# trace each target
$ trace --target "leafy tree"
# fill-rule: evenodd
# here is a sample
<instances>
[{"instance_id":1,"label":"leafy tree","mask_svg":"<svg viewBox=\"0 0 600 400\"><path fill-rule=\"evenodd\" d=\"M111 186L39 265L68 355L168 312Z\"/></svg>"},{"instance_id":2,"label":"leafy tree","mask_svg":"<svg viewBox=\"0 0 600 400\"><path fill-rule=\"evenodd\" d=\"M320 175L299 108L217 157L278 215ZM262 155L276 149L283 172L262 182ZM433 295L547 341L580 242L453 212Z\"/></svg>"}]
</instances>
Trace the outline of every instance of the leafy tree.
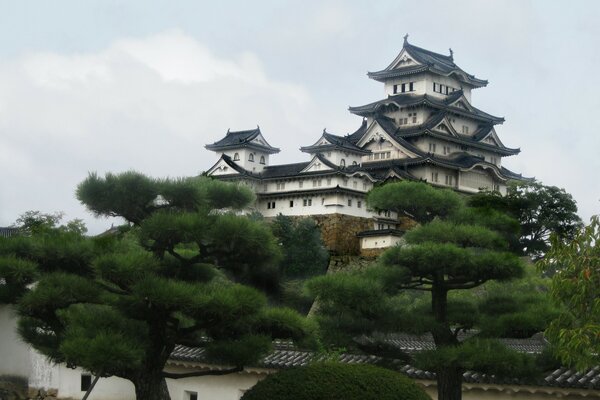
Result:
<instances>
[{"instance_id":1,"label":"leafy tree","mask_svg":"<svg viewBox=\"0 0 600 400\"><path fill-rule=\"evenodd\" d=\"M431 399L416 383L401 374L371 365L359 364L353 365L328 362L314 364L282 371L267 377L244 394L241 400L327 400L334 399L357 400L426 400Z\"/></svg>"},{"instance_id":2,"label":"leafy tree","mask_svg":"<svg viewBox=\"0 0 600 400\"><path fill-rule=\"evenodd\" d=\"M412 361L419 367L436 372L439 400L460 400L462 376L466 369L498 375L526 375L534 372L533 359L506 348L497 341L488 337L491 332L460 341L459 333L480 326L484 314L503 314L488 305L488 309L474 301L457 294L477 288L489 281L506 281L523 276L524 270L523 262L509 251L505 236L492 228L511 226L502 215L488 210L489 218L474 218L481 210L465 209L461 197L453 191L436 189L423 183L403 182L389 184L373 190L368 197L369 206L376 209L394 210L415 219L420 225L404 235L407 245L392 247L383 253L375 266L364 271L340 274L312 279L308 284L309 289L319 297L319 321L327 341L338 345L353 346L363 351L391 358L407 357L389 343L381 333L390 332L431 333L437 349L420 353Z\"/></svg>"},{"instance_id":3,"label":"leafy tree","mask_svg":"<svg viewBox=\"0 0 600 400\"><path fill-rule=\"evenodd\" d=\"M314 220L309 218L304 218L296 219L280 214L271 222L271 227L274 234L280 242L284 256L281 264L284 277L289 278L304 278L324 273L327 268L329 258L329 254L323 243L320 231Z\"/></svg>"},{"instance_id":4,"label":"leafy tree","mask_svg":"<svg viewBox=\"0 0 600 400\"><path fill-rule=\"evenodd\" d=\"M60 224L65 215L63 212L45 213L38 211L27 211L18 217L13 227L18 228L22 231L31 234L36 234L49 233L57 231L73 232L78 233L83 235L87 232L87 228L81 219L76 219L69 221L64 225Z\"/></svg>"},{"instance_id":5,"label":"leafy tree","mask_svg":"<svg viewBox=\"0 0 600 400\"><path fill-rule=\"evenodd\" d=\"M308 338L312 328L300 315L290 309L269 307L263 292L241 283L255 283L261 273L269 274L280 258L277 242L266 225L227 211L241 208L253 199L252 193L244 188L204 178L158 180L133 172L100 176L92 174L77 187L77 197L96 216L120 216L133 225L130 231L119 235L88 238L76 232L57 229L52 235L35 235L0 241L0 287L0 301L17 303L20 334L24 340L54 361L84 368L97 376L117 376L133 381L137 399L169 399L165 379L237 372L269 350L273 338L290 338L299 341ZM205 348L208 357L232 367L226 370L178 374L163 372L165 364L176 344Z\"/></svg>"},{"instance_id":6,"label":"leafy tree","mask_svg":"<svg viewBox=\"0 0 600 400\"><path fill-rule=\"evenodd\" d=\"M553 186L546 186L539 182L514 182L508 187L507 196L502 196L496 192L485 192L472 196L469 201L470 205L476 207L486 207L507 212L520 222L521 229L518 247L520 251L537 259L541 258L548 248L550 235L555 234L563 240L571 240L583 223L577 214L577 208L576 203L572 196L563 189Z\"/></svg>"},{"instance_id":7,"label":"leafy tree","mask_svg":"<svg viewBox=\"0 0 600 400\"><path fill-rule=\"evenodd\" d=\"M551 246L546 255L539 264L543 270L558 270L552 279L551 292L552 296L564 306L564 312L554 320L547 330L546 335L555 346L555 352L566 365L573 365L580 370L597 366L600 360L600 216L594 216L589 225L580 229L570 242L564 242L557 234L551 237Z\"/></svg>"}]
</instances>

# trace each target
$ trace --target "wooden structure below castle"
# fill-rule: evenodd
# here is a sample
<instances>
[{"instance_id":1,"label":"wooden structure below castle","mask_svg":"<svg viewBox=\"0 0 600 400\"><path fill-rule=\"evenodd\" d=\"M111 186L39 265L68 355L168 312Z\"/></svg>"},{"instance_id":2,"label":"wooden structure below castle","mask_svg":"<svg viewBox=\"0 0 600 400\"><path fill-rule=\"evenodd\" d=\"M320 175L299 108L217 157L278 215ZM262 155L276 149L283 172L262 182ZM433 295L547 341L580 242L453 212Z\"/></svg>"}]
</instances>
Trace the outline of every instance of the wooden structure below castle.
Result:
<instances>
[{"instance_id":1,"label":"wooden structure below castle","mask_svg":"<svg viewBox=\"0 0 600 400\"><path fill-rule=\"evenodd\" d=\"M443 55L410 44L405 37L403 48L389 66L380 71L367 73L369 77L384 84L386 98L369 104L349 108L350 112L363 118L356 132L341 136L324 131L314 143L300 149L311 157L303 163L269 165L269 156L280 151L267 142L259 128L243 131L228 131L225 137L205 147L217 153L219 159L206 173L219 179L246 183L257 195L256 210L268 218L280 214L292 216L313 216L321 226L325 241L332 252L339 254L357 254L361 248L364 252L373 253L397 243L402 227L396 214L385 210L377 211L368 209L365 200L366 193L377 183L392 180L417 180L467 193L490 190L506 193L506 182L511 179L522 179L521 175L512 172L502 166L502 157L519 154L519 149L506 147L498 137L496 127L505 120L485 112L471 105L471 90L486 86L488 82L467 73L455 64L453 54Z\"/></svg>"}]
</instances>

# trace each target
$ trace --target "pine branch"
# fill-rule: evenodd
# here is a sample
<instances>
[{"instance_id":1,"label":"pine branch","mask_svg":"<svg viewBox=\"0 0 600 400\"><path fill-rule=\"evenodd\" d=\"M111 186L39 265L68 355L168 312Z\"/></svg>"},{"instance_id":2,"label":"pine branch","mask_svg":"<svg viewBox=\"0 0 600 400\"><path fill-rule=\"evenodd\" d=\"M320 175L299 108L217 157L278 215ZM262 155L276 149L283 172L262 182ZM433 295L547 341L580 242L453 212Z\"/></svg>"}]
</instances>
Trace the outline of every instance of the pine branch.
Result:
<instances>
[{"instance_id":1,"label":"pine branch","mask_svg":"<svg viewBox=\"0 0 600 400\"><path fill-rule=\"evenodd\" d=\"M218 376L230 374L243 371L244 367L242 366L238 366L236 367L224 370L219 370L199 371L187 373L177 374L175 373L163 372L163 377L173 379L179 379L191 377L206 376Z\"/></svg>"}]
</instances>

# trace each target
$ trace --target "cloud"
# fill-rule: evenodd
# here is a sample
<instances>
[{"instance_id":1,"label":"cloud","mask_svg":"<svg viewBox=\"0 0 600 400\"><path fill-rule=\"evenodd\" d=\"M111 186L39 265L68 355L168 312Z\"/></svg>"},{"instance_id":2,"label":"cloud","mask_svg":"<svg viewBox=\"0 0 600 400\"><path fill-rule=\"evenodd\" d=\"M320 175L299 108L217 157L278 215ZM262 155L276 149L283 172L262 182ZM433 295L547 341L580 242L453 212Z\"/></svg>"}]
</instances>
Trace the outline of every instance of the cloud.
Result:
<instances>
[{"instance_id":1,"label":"cloud","mask_svg":"<svg viewBox=\"0 0 600 400\"><path fill-rule=\"evenodd\" d=\"M65 211L68 218L84 218L94 233L103 230L110 222L93 220L74 197L75 186L91 171L103 172L133 169L155 176L190 176L208 168L216 161L214 154L204 149L204 145L220 138L229 129L254 128L258 123L271 143L282 148L296 149L314 138L304 121L315 112L311 98L302 86L291 82L273 81L266 75L259 59L251 53L243 53L232 59L220 58L204 45L181 31L174 30L143 38L119 39L101 51L83 54L33 53L0 64L0 166L2 170L0 198L0 226L12 223L20 213L32 209L46 212Z\"/></svg>"}]
</instances>

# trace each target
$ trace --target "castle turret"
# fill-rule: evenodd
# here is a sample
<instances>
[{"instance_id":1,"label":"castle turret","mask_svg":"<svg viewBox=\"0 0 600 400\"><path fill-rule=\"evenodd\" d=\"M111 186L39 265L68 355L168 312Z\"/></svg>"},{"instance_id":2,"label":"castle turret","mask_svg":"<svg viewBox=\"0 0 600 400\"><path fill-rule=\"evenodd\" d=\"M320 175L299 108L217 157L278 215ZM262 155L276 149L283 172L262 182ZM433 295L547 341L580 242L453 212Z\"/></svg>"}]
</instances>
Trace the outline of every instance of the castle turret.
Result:
<instances>
[{"instance_id":1,"label":"castle turret","mask_svg":"<svg viewBox=\"0 0 600 400\"><path fill-rule=\"evenodd\" d=\"M269 155L278 153L280 150L270 145L264 138L258 126L255 130L233 131L228 130L225 137L216 142L205 146L206 149L216 152L219 158L224 155L240 167L247 171L255 173L260 173L265 167L269 165Z\"/></svg>"}]
</instances>

